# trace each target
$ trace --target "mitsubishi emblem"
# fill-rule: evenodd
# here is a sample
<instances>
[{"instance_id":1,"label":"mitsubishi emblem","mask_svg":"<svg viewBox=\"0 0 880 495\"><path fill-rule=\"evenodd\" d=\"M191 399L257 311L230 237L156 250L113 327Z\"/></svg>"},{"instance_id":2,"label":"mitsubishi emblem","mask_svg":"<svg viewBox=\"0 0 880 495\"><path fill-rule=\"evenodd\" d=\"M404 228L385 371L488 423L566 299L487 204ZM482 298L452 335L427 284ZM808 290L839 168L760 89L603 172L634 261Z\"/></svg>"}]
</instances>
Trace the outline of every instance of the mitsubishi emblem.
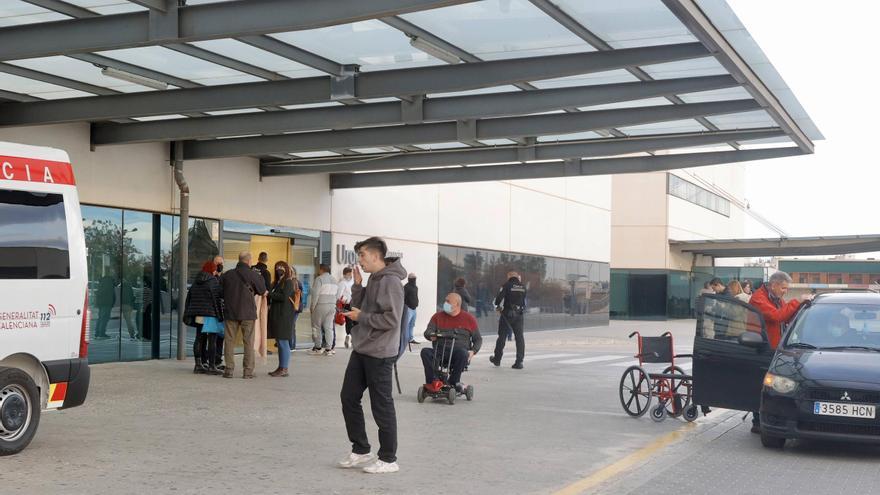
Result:
<instances>
[{"instance_id":1,"label":"mitsubishi emblem","mask_svg":"<svg viewBox=\"0 0 880 495\"><path fill-rule=\"evenodd\" d=\"M844 393L840 398L841 401L845 400L847 401L851 401L851 399L848 393L848 391L844 391Z\"/></svg>"}]
</instances>

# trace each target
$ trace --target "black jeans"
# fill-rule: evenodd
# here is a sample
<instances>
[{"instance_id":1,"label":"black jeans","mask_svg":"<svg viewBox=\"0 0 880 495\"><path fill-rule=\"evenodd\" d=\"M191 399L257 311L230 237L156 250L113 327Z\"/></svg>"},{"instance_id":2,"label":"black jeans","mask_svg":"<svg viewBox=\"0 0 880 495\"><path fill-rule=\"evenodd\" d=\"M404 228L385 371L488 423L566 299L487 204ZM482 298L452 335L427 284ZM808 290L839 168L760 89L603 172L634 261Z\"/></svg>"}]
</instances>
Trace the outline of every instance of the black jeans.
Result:
<instances>
[{"instance_id":1,"label":"black jeans","mask_svg":"<svg viewBox=\"0 0 880 495\"><path fill-rule=\"evenodd\" d=\"M454 386L460 382L462 372L467 362L468 351L460 347L453 347L451 358L450 372L448 384ZM430 384L437 378L433 361L435 354L435 348L423 348L421 351L421 357L423 364L426 378L425 383ZM443 366L447 366L450 356L446 355L444 358Z\"/></svg>"},{"instance_id":2,"label":"black jeans","mask_svg":"<svg viewBox=\"0 0 880 495\"><path fill-rule=\"evenodd\" d=\"M397 424L392 392L392 372L396 357L380 359L364 355L353 351L348 362L340 395L343 414L349 439L352 443L352 452L356 454L366 454L372 450L367 437L364 415L361 401L365 390L369 389L370 400L372 413L378 427L380 447L378 453L379 460L390 463L396 462L397 438Z\"/></svg>"},{"instance_id":3,"label":"black jeans","mask_svg":"<svg viewBox=\"0 0 880 495\"><path fill-rule=\"evenodd\" d=\"M512 330L515 339L516 347L516 363L523 363L525 347L523 333L523 315L515 312L506 312L501 314L499 318L498 337L494 351L494 355L496 362L500 362L502 357L508 333Z\"/></svg>"},{"instance_id":4,"label":"black jeans","mask_svg":"<svg viewBox=\"0 0 880 495\"><path fill-rule=\"evenodd\" d=\"M206 335L202 333L203 324L195 324L196 332L193 344L193 355L197 364L201 363L207 359L202 358L207 356L206 351Z\"/></svg>"}]
</instances>

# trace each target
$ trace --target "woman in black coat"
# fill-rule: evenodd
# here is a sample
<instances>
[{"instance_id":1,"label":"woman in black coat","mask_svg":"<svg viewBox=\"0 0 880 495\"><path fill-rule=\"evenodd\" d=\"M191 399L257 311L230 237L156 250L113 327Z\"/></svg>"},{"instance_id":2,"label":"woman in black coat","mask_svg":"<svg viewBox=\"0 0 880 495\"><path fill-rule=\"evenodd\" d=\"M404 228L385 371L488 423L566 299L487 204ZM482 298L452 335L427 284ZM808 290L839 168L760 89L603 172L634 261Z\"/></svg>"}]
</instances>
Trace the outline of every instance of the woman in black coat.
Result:
<instances>
[{"instance_id":1,"label":"woman in black coat","mask_svg":"<svg viewBox=\"0 0 880 495\"><path fill-rule=\"evenodd\" d=\"M296 285L292 279L292 272L290 266L285 261L280 261L275 264L274 271L274 283L269 293L268 332L268 338L275 338L278 348L279 364L277 369L268 374L273 377L287 377L291 352L290 342L294 326L295 316L293 301Z\"/></svg>"},{"instance_id":2,"label":"woman in black coat","mask_svg":"<svg viewBox=\"0 0 880 495\"><path fill-rule=\"evenodd\" d=\"M219 374L215 360L210 358L216 355L217 334L222 330L223 313L222 307L222 290L217 275L217 267L212 260L204 263L201 271L196 277L187 294L184 313L184 321L187 325L196 327L196 335L193 351L195 359L194 373L202 373Z\"/></svg>"}]
</instances>

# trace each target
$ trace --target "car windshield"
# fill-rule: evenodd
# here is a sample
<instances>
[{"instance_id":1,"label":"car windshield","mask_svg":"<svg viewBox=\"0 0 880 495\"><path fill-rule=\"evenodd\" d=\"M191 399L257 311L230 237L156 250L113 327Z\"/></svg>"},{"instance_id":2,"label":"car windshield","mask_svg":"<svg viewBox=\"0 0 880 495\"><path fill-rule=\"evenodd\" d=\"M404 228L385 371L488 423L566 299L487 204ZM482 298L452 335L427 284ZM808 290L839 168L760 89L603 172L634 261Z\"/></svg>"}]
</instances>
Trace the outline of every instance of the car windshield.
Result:
<instances>
[{"instance_id":1,"label":"car windshield","mask_svg":"<svg viewBox=\"0 0 880 495\"><path fill-rule=\"evenodd\" d=\"M785 343L785 347L829 349L830 348L880 350L880 305L844 304L826 304L813 305L805 310L797 320Z\"/></svg>"}]
</instances>

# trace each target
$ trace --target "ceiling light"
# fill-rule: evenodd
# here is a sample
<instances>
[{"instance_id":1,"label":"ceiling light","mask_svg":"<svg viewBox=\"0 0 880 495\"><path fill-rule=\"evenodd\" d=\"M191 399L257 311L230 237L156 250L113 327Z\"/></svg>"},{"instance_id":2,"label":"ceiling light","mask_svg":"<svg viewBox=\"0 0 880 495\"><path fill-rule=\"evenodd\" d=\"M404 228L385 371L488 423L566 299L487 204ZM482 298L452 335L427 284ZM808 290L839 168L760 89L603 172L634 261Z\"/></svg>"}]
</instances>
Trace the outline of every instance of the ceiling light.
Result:
<instances>
[{"instance_id":1,"label":"ceiling light","mask_svg":"<svg viewBox=\"0 0 880 495\"><path fill-rule=\"evenodd\" d=\"M434 57L451 64L461 63L462 60L455 54L443 48L437 46L419 37L413 36L410 42L411 46Z\"/></svg>"},{"instance_id":2,"label":"ceiling light","mask_svg":"<svg viewBox=\"0 0 880 495\"><path fill-rule=\"evenodd\" d=\"M168 84L164 82L148 78L110 67L103 67L101 71L102 75L147 87L159 90L163 90L168 89Z\"/></svg>"}]
</instances>

